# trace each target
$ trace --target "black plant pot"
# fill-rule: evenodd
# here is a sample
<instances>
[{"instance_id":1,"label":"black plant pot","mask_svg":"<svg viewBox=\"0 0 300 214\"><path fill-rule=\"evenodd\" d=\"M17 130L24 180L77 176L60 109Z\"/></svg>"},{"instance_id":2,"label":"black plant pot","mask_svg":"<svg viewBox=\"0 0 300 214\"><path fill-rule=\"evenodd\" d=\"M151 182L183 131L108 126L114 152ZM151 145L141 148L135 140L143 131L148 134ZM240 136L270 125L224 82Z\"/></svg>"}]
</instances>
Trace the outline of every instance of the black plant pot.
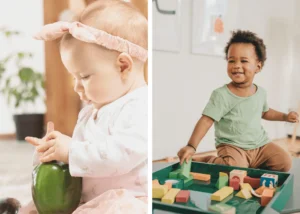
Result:
<instances>
[{"instance_id":1,"label":"black plant pot","mask_svg":"<svg viewBox=\"0 0 300 214\"><path fill-rule=\"evenodd\" d=\"M43 136L44 131L43 126L44 128L44 114L21 114L19 115L14 115L13 117L15 122L16 128L16 134L17 140L24 140L26 136L31 136L35 137L40 138Z\"/></svg>"}]
</instances>

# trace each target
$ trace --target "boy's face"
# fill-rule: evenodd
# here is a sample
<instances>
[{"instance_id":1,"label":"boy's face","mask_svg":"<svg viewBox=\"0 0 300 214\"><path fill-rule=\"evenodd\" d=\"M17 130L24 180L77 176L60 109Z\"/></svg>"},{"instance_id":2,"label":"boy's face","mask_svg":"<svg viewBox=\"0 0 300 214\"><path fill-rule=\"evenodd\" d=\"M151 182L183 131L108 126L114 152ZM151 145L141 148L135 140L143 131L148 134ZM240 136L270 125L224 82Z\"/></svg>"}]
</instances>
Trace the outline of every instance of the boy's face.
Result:
<instances>
[{"instance_id":1,"label":"boy's face","mask_svg":"<svg viewBox=\"0 0 300 214\"><path fill-rule=\"evenodd\" d=\"M122 77L120 70L116 62L116 57L118 54L104 49L96 45L82 42L75 39L72 39L66 48L61 48L61 56L63 63L74 79L74 91L77 92L81 100L89 104L93 104L94 107L98 109L104 105L112 102L127 93L130 87Z\"/></svg>"},{"instance_id":2,"label":"boy's face","mask_svg":"<svg viewBox=\"0 0 300 214\"><path fill-rule=\"evenodd\" d=\"M247 84L252 84L254 77L256 73L260 72L261 66L261 62L259 62L255 51L255 47L251 44L245 43L235 43L230 45L228 52L227 65L227 69L228 75L234 83L238 84L249 85Z\"/></svg>"}]
</instances>

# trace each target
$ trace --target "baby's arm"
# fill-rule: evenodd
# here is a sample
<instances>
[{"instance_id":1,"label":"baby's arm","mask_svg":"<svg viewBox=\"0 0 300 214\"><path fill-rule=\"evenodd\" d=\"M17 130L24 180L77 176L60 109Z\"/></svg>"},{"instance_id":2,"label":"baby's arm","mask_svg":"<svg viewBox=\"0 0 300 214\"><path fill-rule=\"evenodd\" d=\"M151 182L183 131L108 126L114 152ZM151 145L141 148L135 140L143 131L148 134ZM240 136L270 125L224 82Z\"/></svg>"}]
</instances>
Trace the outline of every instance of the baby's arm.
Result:
<instances>
[{"instance_id":1,"label":"baby's arm","mask_svg":"<svg viewBox=\"0 0 300 214\"><path fill-rule=\"evenodd\" d=\"M277 111L273 109L269 108L270 109L266 112L263 112L262 114L262 118L266 120L274 121L278 121L295 122L299 122L298 117L299 117L297 113L292 111L293 112L289 112L289 114L287 114Z\"/></svg>"},{"instance_id":2,"label":"baby's arm","mask_svg":"<svg viewBox=\"0 0 300 214\"><path fill-rule=\"evenodd\" d=\"M116 128L112 129L110 135L102 133L100 129L96 125L94 128L98 128L88 135L87 141L81 142L72 141L69 150L69 162L70 172L72 176L85 177L108 177L126 174L141 164L147 162L147 130L148 117L147 114L147 106L142 106L142 107L131 109L124 108L121 113L118 120L118 124L125 124Z\"/></svg>"}]
</instances>

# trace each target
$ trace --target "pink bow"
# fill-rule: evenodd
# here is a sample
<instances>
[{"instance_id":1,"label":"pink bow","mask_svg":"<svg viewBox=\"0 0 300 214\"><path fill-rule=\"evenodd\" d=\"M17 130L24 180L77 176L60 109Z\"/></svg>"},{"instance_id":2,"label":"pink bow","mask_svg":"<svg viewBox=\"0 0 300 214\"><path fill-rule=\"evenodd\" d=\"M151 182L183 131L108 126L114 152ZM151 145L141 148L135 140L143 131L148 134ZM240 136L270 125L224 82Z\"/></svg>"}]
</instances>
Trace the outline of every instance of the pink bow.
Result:
<instances>
[{"instance_id":1,"label":"pink bow","mask_svg":"<svg viewBox=\"0 0 300 214\"><path fill-rule=\"evenodd\" d=\"M107 32L90 27L79 22L72 22L74 23L64 22L61 21L50 24L45 25L39 33L34 36L34 38L40 40L49 41L54 40L61 37L66 33L70 33L73 37L84 42L90 43L94 43L105 47L106 48L111 50L115 50L119 52L124 52L144 62L147 60L148 55L148 51L142 47L130 42L130 41L121 38L107 33Z\"/></svg>"}]
</instances>

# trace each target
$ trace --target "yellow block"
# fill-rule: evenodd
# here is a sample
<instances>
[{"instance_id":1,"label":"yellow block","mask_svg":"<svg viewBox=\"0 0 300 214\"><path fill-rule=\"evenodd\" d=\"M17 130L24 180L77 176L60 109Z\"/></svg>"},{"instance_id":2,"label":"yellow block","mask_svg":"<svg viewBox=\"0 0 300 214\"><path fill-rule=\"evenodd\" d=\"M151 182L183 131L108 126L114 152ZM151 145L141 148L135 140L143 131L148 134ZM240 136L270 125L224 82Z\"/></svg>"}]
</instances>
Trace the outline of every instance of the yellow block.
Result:
<instances>
[{"instance_id":1,"label":"yellow block","mask_svg":"<svg viewBox=\"0 0 300 214\"><path fill-rule=\"evenodd\" d=\"M220 201L221 201L231 194L233 193L233 188L228 186L226 186L222 188L216 192L211 195L211 200Z\"/></svg>"},{"instance_id":2,"label":"yellow block","mask_svg":"<svg viewBox=\"0 0 300 214\"><path fill-rule=\"evenodd\" d=\"M252 188L250 184L248 183L242 183L244 184L240 184L241 189L246 189L250 191L252 190Z\"/></svg>"},{"instance_id":3,"label":"yellow block","mask_svg":"<svg viewBox=\"0 0 300 214\"><path fill-rule=\"evenodd\" d=\"M223 172L219 172L219 177L224 176L228 176L228 174Z\"/></svg>"},{"instance_id":4,"label":"yellow block","mask_svg":"<svg viewBox=\"0 0 300 214\"><path fill-rule=\"evenodd\" d=\"M190 172L190 173L193 177L193 179L198 180L205 181L209 181L211 179L211 175L210 174L206 174L198 173Z\"/></svg>"},{"instance_id":5,"label":"yellow block","mask_svg":"<svg viewBox=\"0 0 300 214\"><path fill-rule=\"evenodd\" d=\"M243 189L236 194L235 196L240 197L246 199L252 198L251 192L247 189L245 189L247 188Z\"/></svg>"},{"instance_id":6,"label":"yellow block","mask_svg":"<svg viewBox=\"0 0 300 214\"><path fill-rule=\"evenodd\" d=\"M165 185L154 185L156 186L152 186L152 198L159 198L159 199L165 196L168 190L168 187Z\"/></svg>"},{"instance_id":7,"label":"yellow block","mask_svg":"<svg viewBox=\"0 0 300 214\"><path fill-rule=\"evenodd\" d=\"M173 204L175 200L176 195L179 193L180 189L173 188L169 190L162 199L161 201L164 203Z\"/></svg>"}]
</instances>

